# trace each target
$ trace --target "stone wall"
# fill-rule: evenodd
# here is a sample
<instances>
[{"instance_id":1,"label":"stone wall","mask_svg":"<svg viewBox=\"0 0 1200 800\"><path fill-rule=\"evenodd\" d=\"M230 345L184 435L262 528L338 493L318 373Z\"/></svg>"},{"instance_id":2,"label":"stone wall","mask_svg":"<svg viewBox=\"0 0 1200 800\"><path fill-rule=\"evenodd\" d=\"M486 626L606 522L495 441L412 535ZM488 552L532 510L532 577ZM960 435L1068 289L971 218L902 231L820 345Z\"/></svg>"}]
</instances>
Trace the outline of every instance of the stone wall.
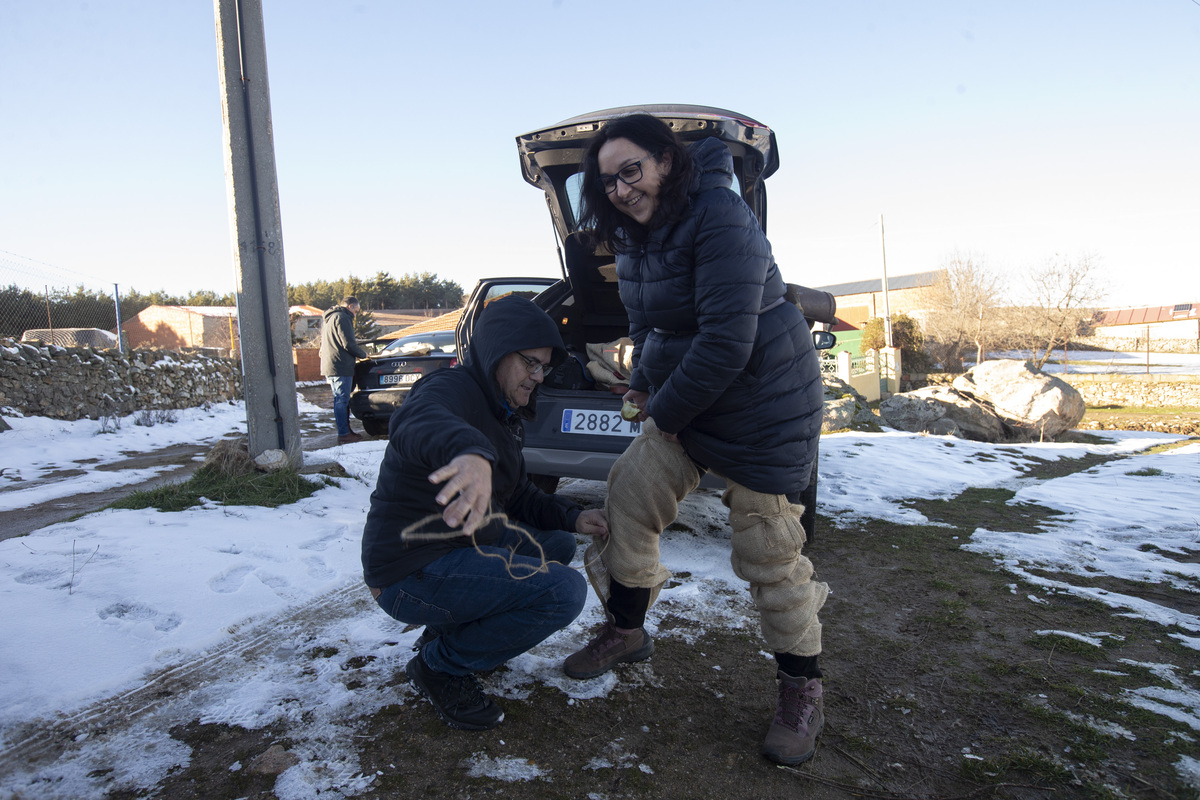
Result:
<instances>
[{"instance_id":1,"label":"stone wall","mask_svg":"<svg viewBox=\"0 0 1200 800\"><path fill-rule=\"evenodd\" d=\"M1119 352L1146 352L1147 340L1141 337L1132 336L1124 337L1095 335L1083 338L1072 344L1104 351ZM1200 338L1195 337L1183 338L1159 338L1152 335L1149 343L1151 353L1169 353L1192 354L1200 353ZM1081 357L1073 349L1072 353L1074 357Z\"/></svg>"},{"instance_id":2,"label":"stone wall","mask_svg":"<svg viewBox=\"0 0 1200 800\"><path fill-rule=\"evenodd\" d=\"M67 420L129 414L141 410L180 409L242 399L242 380L240 363L235 360L204 355L158 350L135 350L127 357L115 350L38 346L4 339L0 341L0 408L11 407L25 414Z\"/></svg>"},{"instance_id":3,"label":"stone wall","mask_svg":"<svg viewBox=\"0 0 1200 800\"><path fill-rule=\"evenodd\" d=\"M1200 409L1200 376L1159 374L1141 375L1117 374L1064 374L1054 373L1054 377L1060 378L1075 388L1089 407L1114 406L1152 408L1183 408ZM947 373L904 374L899 385L902 393L932 385L949 385L957 375Z\"/></svg>"},{"instance_id":4,"label":"stone wall","mask_svg":"<svg viewBox=\"0 0 1200 800\"><path fill-rule=\"evenodd\" d=\"M1070 384L1082 395L1087 406L1091 407L1110 406L1157 408L1200 408L1200 376L1151 374L1146 375L1074 374L1060 375L1055 375Z\"/></svg>"}]
</instances>

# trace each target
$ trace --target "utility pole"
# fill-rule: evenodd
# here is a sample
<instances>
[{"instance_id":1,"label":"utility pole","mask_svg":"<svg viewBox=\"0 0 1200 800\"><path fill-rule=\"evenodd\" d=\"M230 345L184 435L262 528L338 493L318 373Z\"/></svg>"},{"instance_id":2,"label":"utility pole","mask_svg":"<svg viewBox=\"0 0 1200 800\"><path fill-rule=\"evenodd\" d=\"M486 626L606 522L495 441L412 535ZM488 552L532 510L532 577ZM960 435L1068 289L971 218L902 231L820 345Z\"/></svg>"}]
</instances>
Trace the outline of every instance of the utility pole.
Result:
<instances>
[{"instance_id":1,"label":"utility pole","mask_svg":"<svg viewBox=\"0 0 1200 800\"><path fill-rule=\"evenodd\" d=\"M893 338L892 333L886 260L886 247L884 235L884 220L881 212L880 219L882 263L883 276L882 283L882 287L884 310L884 321L885 343L888 348L893 347Z\"/></svg>"},{"instance_id":2,"label":"utility pole","mask_svg":"<svg viewBox=\"0 0 1200 800\"><path fill-rule=\"evenodd\" d=\"M281 224L274 153L261 0L214 0L219 73L224 124L224 150L236 276L239 338L251 458L270 450L282 450L293 467L302 466L302 455L288 313Z\"/></svg>"}]
</instances>

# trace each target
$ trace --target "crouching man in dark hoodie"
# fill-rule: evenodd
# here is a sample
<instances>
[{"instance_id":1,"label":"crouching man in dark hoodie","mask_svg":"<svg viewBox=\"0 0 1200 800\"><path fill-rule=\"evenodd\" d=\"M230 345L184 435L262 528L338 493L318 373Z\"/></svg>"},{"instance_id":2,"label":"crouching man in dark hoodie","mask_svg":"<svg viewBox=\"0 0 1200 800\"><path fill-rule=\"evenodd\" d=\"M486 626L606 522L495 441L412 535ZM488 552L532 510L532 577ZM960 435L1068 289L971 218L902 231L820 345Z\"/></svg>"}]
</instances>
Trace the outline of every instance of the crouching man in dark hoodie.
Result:
<instances>
[{"instance_id":1,"label":"crouching man in dark hoodie","mask_svg":"<svg viewBox=\"0 0 1200 800\"><path fill-rule=\"evenodd\" d=\"M365 526L362 550L365 581L382 609L399 621L425 626L416 655L405 667L410 680L451 727L475 730L491 729L503 720L503 710L483 694L475 676L525 652L573 621L581 611L587 594L585 578L568 566L577 549L574 533L607 536L607 523L602 509L585 510L561 497L546 494L529 483L521 450L524 436L523 419L535 415L534 394L547 372L568 356L553 320L529 301L515 296L494 301L480 314L462 364L433 372L416 384L389 423L389 437ZM415 526L419 535L402 537L401 532ZM484 521L493 512L508 517Z\"/></svg>"}]
</instances>

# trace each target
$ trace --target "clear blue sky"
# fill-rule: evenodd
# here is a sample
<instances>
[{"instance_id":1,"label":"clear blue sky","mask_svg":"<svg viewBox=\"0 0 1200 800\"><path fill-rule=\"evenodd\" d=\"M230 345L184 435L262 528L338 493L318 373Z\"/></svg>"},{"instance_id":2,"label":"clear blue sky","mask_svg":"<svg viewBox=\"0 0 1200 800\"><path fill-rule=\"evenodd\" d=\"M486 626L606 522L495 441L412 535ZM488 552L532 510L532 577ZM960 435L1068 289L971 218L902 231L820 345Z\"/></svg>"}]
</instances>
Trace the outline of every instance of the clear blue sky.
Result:
<instances>
[{"instance_id":1,"label":"clear blue sky","mask_svg":"<svg viewBox=\"0 0 1200 800\"><path fill-rule=\"evenodd\" d=\"M777 131L783 166L769 184L770 237L786 279L815 286L880 276L879 214L884 214L889 276L937 268L954 251L973 253L1018 281L1022 272L1056 254L1094 256L1111 286L1111 306L1200 301L1200 0L1051 0L910 2L782 0L750 3L548 0L446 2L265 0L266 37L288 282L429 271L469 288L484 274L558 274L549 217L540 193L521 180L513 137L586 111L636 103L679 102L735 108ZM173 292L235 290L228 221L213 6L204 0L0 0L0 284L21 282L28 269L47 271L36 283Z\"/></svg>"}]
</instances>

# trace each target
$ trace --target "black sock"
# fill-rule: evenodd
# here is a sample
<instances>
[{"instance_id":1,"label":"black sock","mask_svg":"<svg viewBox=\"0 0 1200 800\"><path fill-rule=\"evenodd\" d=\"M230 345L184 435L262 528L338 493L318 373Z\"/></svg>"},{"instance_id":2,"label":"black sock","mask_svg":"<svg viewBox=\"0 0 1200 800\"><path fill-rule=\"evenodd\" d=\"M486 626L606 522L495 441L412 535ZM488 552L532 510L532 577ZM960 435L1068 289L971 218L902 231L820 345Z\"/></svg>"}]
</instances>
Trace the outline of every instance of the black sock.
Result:
<instances>
[{"instance_id":1,"label":"black sock","mask_svg":"<svg viewBox=\"0 0 1200 800\"><path fill-rule=\"evenodd\" d=\"M633 588L624 586L614 580L610 580L610 597L607 603L607 609L613 617L616 627L627 629L636 629L644 626L646 612L649 606L651 590L647 588Z\"/></svg>"},{"instance_id":2,"label":"black sock","mask_svg":"<svg viewBox=\"0 0 1200 800\"><path fill-rule=\"evenodd\" d=\"M823 678L819 665L817 656L800 656L787 653L775 653L775 657L780 670L792 677L809 680Z\"/></svg>"}]
</instances>

